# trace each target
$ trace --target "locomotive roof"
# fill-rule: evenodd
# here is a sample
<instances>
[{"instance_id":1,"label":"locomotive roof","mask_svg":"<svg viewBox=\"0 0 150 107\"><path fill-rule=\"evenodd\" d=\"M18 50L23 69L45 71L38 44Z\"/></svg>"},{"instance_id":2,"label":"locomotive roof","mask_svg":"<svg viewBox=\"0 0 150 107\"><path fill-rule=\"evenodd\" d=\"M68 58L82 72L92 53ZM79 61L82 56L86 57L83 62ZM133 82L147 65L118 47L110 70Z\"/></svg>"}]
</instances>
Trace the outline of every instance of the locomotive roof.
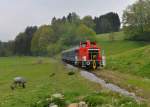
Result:
<instances>
[{"instance_id":1,"label":"locomotive roof","mask_svg":"<svg viewBox=\"0 0 150 107\"><path fill-rule=\"evenodd\" d=\"M76 50L80 47L78 46L75 47L62 51L62 53L71 51Z\"/></svg>"},{"instance_id":2,"label":"locomotive roof","mask_svg":"<svg viewBox=\"0 0 150 107\"><path fill-rule=\"evenodd\" d=\"M91 47L91 45L96 45L96 42L91 42L88 40L84 42L80 42L80 46L76 46L72 48L62 51L62 53L72 51L78 50L81 46L81 45L86 44L86 47Z\"/></svg>"}]
</instances>

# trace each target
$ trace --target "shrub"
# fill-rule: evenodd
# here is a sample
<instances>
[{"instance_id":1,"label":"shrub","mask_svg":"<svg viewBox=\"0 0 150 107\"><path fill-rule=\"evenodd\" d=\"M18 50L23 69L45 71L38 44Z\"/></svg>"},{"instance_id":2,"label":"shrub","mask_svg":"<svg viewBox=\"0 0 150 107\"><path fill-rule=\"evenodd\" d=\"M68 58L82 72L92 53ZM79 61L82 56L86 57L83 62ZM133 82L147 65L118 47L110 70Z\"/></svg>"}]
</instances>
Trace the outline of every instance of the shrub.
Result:
<instances>
[{"instance_id":1,"label":"shrub","mask_svg":"<svg viewBox=\"0 0 150 107\"><path fill-rule=\"evenodd\" d=\"M69 73L68 71L68 75L74 75L76 73L74 71L70 71Z\"/></svg>"},{"instance_id":2,"label":"shrub","mask_svg":"<svg viewBox=\"0 0 150 107\"><path fill-rule=\"evenodd\" d=\"M98 94L93 94L95 95L90 95L84 98L86 99L83 99L87 102L90 107L96 107L97 105L101 105L105 103L106 103L105 98L105 97Z\"/></svg>"}]
</instances>

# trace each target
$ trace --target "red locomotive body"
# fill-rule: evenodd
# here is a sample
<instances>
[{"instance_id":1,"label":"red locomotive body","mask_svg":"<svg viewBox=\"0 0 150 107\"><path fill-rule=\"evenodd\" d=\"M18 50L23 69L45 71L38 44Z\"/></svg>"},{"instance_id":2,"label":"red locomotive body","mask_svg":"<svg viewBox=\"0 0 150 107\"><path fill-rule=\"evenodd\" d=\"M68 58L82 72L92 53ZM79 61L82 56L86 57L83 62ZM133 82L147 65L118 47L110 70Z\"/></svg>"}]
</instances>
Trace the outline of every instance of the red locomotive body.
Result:
<instances>
[{"instance_id":1,"label":"red locomotive body","mask_svg":"<svg viewBox=\"0 0 150 107\"><path fill-rule=\"evenodd\" d=\"M99 66L100 66L102 59L101 55L100 52L101 54L101 49L96 46L96 42L91 42L88 40L85 42L80 42L80 46L72 49L67 50L63 52L62 53L62 60L69 63L74 65L77 66L82 67L88 69L95 69Z\"/></svg>"}]
</instances>

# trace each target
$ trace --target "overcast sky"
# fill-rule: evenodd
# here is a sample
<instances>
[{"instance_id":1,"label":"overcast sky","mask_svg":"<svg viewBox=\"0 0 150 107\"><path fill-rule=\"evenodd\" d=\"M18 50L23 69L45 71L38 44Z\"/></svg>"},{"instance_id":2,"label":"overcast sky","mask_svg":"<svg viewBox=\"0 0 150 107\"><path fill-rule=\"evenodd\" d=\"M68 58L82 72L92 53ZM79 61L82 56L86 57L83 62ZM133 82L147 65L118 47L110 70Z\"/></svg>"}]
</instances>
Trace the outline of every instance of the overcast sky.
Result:
<instances>
[{"instance_id":1,"label":"overcast sky","mask_svg":"<svg viewBox=\"0 0 150 107\"><path fill-rule=\"evenodd\" d=\"M53 16L60 17L61 17L68 14L70 12L76 12L81 18L86 15L98 16L106 13L111 11L116 12L121 16L124 9L129 5L135 2L137 0L0 0L0 40L5 41L11 40L15 38L16 35L20 32L25 31L23 30L27 27L26 26L36 25L49 24Z\"/></svg>"}]
</instances>

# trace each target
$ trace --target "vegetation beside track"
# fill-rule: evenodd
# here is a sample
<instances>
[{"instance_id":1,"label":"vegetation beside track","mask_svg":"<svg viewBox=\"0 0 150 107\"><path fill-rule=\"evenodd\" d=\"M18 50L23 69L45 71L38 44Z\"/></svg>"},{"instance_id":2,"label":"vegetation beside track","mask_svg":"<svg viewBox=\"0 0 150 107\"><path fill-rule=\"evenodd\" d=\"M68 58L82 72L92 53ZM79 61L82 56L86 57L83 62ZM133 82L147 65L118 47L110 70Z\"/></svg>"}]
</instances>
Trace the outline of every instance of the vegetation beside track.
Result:
<instances>
[{"instance_id":1,"label":"vegetation beside track","mask_svg":"<svg viewBox=\"0 0 150 107\"><path fill-rule=\"evenodd\" d=\"M106 81L114 83L132 92L135 92L136 94L145 98L149 101L150 101L150 94L149 96L150 90L149 82L150 76L150 60L149 55L150 51L150 47L149 43L136 41L131 41L125 40L125 35L122 33L124 32L115 32L117 33L113 33L114 39L115 40L112 40L108 37L113 34L107 34L97 35L97 39L98 43L105 51L105 53L107 61L107 65L104 71L100 71L96 72L96 74L104 78Z\"/></svg>"},{"instance_id":2,"label":"vegetation beside track","mask_svg":"<svg viewBox=\"0 0 150 107\"><path fill-rule=\"evenodd\" d=\"M114 35L114 39L112 42L109 38L109 34L104 35L97 35L97 39L98 43L99 44L101 48L105 50L105 54L107 59L107 69L116 70L125 73L130 73L136 75L145 77L149 78L150 76L149 69L150 71L150 60L149 58L150 46L148 43L144 42L129 41L124 39L126 37L121 33L123 32L117 32L112 35ZM119 39L116 39L117 38Z\"/></svg>"}]
</instances>

